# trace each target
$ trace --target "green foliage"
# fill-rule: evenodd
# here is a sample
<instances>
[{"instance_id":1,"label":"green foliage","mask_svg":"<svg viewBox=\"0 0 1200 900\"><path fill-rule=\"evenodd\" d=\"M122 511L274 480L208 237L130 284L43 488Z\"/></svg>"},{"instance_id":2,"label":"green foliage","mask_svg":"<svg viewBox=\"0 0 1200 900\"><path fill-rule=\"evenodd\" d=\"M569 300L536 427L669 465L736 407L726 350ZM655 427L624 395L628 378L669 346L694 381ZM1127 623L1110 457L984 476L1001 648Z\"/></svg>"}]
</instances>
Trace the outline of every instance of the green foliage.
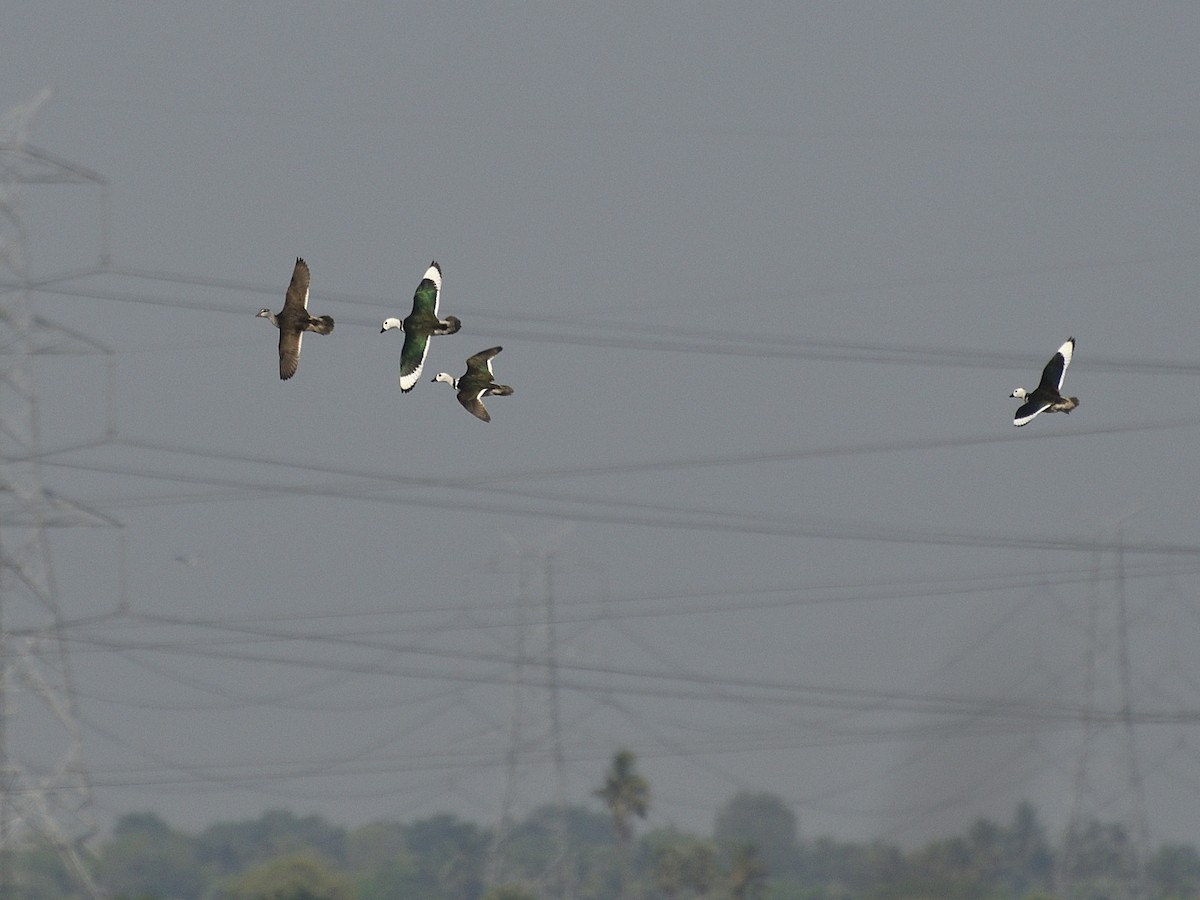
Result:
<instances>
[{"instance_id":1,"label":"green foliage","mask_svg":"<svg viewBox=\"0 0 1200 900\"><path fill-rule=\"evenodd\" d=\"M1047 884L1052 876L1054 865L1054 855L1033 803L1024 800L1016 808L1012 822L1005 837L1005 858L1008 863L1004 873L1005 880L1015 892L1023 893L1035 886Z\"/></svg>"},{"instance_id":2,"label":"green foliage","mask_svg":"<svg viewBox=\"0 0 1200 900\"><path fill-rule=\"evenodd\" d=\"M346 860L348 868L352 871L371 871L397 860L410 861L405 827L401 823L389 822L376 822L350 830L346 840Z\"/></svg>"},{"instance_id":3,"label":"green foliage","mask_svg":"<svg viewBox=\"0 0 1200 900\"><path fill-rule=\"evenodd\" d=\"M825 886L801 886L791 883L772 883L767 885L762 900L857 900L856 896L840 888Z\"/></svg>"},{"instance_id":4,"label":"green foliage","mask_svg":"<svg viewBox=\"0 0 1200 900\"><path fill-rule=\"evenodd\" d=\"M251 865L279 856L308 852L319 856L337 865L344 865L346 860L346 830L332 825L318 815L299 817L286 810L271 810L255 820L216 824L206 829L197 839L199 859L222 874L239 872Z\"/></svg>"},{"instance_id":5,"label":"green foliage","mask_svg":"<svg viewBox=\"0 0 1200 900\"><path fill-rule=\"evenodd\" d=\"M867 844L840 842L830 837L820 837L802 850L803 883L829 887L832 897L861 897L877 886L898 883L905 873L907 862L899 848L894 845L882 842Z\"/></svg>"},{"instance_id":6,"label":"green foliage","mask_svg":"<svg viewBox=\"0 0 1200 900\"><path fill-rule=\"evenodd\" d=\"M402 863L394 863L384 865L368 873L360 874L355 879L358 900L392 900L399 897L420 897L422 880L413 867Z\"/></svg>"},{"instance_id":7,"label":"green foliage","mask_svg":"<svg viewBox=\"0 0 1200 900\"><path fill-rule=\"evenodd\" d=\"M730 849L730 868L728 878L730 893L735 900L755 900L762 897L766 885L767 867L759 858L756 846L752 844L739 844Z\"/></svg>"},{"instance_id":8,"label":"green foliage","mask_svg":"<svg viewBox=\"0 0 1200 900\"><path fill-rule=\"evenodd\" d=\"M767 895L767 871L754 846L747 844L732 845L729 849L729 865L725 870L720 865L718 849L714 841L672 829L662 829L646 836L642 842L643 856L648 862L650 884L658 894L670 900L691 900L695 898L718 898L724 900L760 900Z\"/></svg>"},{"instance_id":9,"label":"green foliage","mask_svg":"<svg viewBox=\"0 0 1200 900\"><path fill-rule=\"evenodd\" d=\"M635 842L620 843L613 816L582 807L540 807L507 829L499 860L502 883L486 891L482 872L494 834L451 814L438 815L411 823L379 822L347 830L315 817L274 810L255 820L213 824L196 836L174 828L152 812L121 816L92 863L107 896L121 900L476 900L533 900L557 894L562 826L566 825L568 877L576 900L1048 900L1095 900L1127 896L1137 867L1132 840L1118 824L1087 821L1053 847L1031 803L1020 804L1007 824L980 818L964 831L907 851L887 842L845 843L826 836L799 842L790 810L774 795L742 793L721 807L713 838L668 827L652 830ZM84 900L53 847L31 842L10 849L10 881L21 900ZM1167 844L1142 863L1149 882L1146 896L1159 900L1200 899L1200 850L1190 844ZM616 784L628 778L643 782L629 753L606 773ZM790 869L771 870L764 864L763 845L792 853ZM1071 881L1065 890L1054 883L1061 867ZM754 834L756 840L737 842L737 834ZM648 784L636 795L649 802Z\"/></svg>"},{"instance_id":10,"label":"green foliage","mask_svg":"<svg viewBox=\"0 0 1200 900\"><path fill-rule=\"evenodd\" d=\"M274 859L250 870L232 881L227 892L230 900L355 900L355 889L348 878L335 872L322 862L304 854Z\"/></svg>"},{"instance_id":11,"label":"green foliage","mask_svg":"<svg viewBox=\"0 0 1200 900\"><path fill-rule=\"evenodd\" d=\"M559 858L560 829L565 831L568 850L566 863L567 875L575 887L574 894L580 900L611 897L615 888L608 884L615 874L613 828L608 816L582 806L559 807L548 805L536 808L523 820L512 824L507 831L502 848L502 877L525 883L544 883L548 873L558 874L563 862Z\"/></svg>"},{"instance_id":12,"label":"green foliage","mask_svg":"<svg viewBox=\"0 0 1200 900\"><path fill-rule=\"evenodd\" d=\"M405 827L397 822L378 822L359 827L350 832L347 839L347 868L355 879L358 890L358 900L391 900L398 897L419 896L417 889L419 877L413 856L408 849Z\"/></svg>"},{"instance_id":13,"label":"green foliage","mask_svg":"<svg viewBox=\"0 0 1200 900\"><path fill-rule=\"evenodd\" d=\"M570 841L577 845L611 845L613 837L611 822L606 815L578 805L568 805L562 808L552 805L544 805L533 809L523 822L517 824L517 830L528 827L540 827L551 832L557 825L560 815L565 817L566 830Z\"/></svg>"},{"instance_id":14,"label":"green foliage","mask_svg":"<svg viewBox=\"0 0 1200 900\"><path fill-rule=\"evenodd\" d=\"M651 883L661 894L670 899L704 896L716 888L724 879L718 861L717 847L713 841L673 829L661 829L646 836L642 842L643 856L648 862Z\"/></svg>"},{"instance_id":15,"label":"green foliage","mask_svg":"<svg viewBox=\"0 0 1200 900\"><path fill-rule=\"evenodd\" d=\"M483 889L483 865L490 836L473 824L465 822L450 814L441 814L415 823L407 827L407 846L416 861L416 883L418 890L413 896L435 900L474 900Z\"/></svg>"},{"instance_id":16,"label":"green foliage","mask_svg":"<svg viewBox=\"0 0 1200 900\"><path fill-rule=\"evenodd\" d=\"M1173 900L1200 896L1200 853L1195 846L1182 844L1163 845L1148 861L1147 872L1164 897Z\"/></svg>"},{"instance_id":17,"label":"green foliage","mask_svg":"<svg viewBox=\"0 0 1200 900\"><path fill-rule=\"evenodd\" d=\"M64 864L57 850L47 842L37 841L14 852L11 857L15 877L14 894L24 900L82 900L83 896L79 884Z\"/></svg>"},{"instance_id":18,"label":"green foliage","mask_svg":"<svg viewBox=\"0 0 1200 900\"><path fill-rule=\"evenodd\" d=\"M198 859L194 840L185 834L175 830L154 813L137 813L120 817L114 829L112 839L102 848L98 865L98 878L108 891L116 895L176 897L197 897L211 878L209 873Z\"/></svg>"},{"instance_id":19,"label":"green foliage","mask_svg":"<svg viewBox=\"0 0 1200 900\"><path fill-rule=\"evenodd\" d=\"M453 815L446 813L415 822L406 827L406 842L409 849L418 856L452 853L474 858L481 857L486 848L488 836L473 823L465 822Z\"/></svg>"},{"instance_id":20,"label":"green foliage","mask_svg":"<svg viewBox=\"0 0 1200 900\"><path fill-rule=\"evenodd\" d=\"M728 853L735 847L749 845L756 848L761 862L773 874L793 873L799 868L798 833L796 816L787 804L775 794L740 791L731 797L717 812L714 827L714 837L721 848Z\"/></svg>"},{"instance_id":21,"label":"green foliage","mask_svg":"<svg viewBox=\"0 0 1200 900\"><path fill-rule=\"evenodd\" d=\"M1121 882L1131 878L1134 871L1134 849L1124 828L1117 823L1103 823L1093 819L1069 832L1065 840L1063 869L1074 884L1097 883L1103 881Z\"/></svg>"},{"instance_id":22,"label":"green foliage","mask_svg":"<svg viewBox=\"0 0 1200 900\"><path fill-rule=\"evenodd\" d=\"M505 837L503 848L504 870L505 876L532 880L555 864L557 853L557 834L551 821L538 818L518 823L510 827Z\"/></svg>"},{"instance_id":23,"label":"green foliage","mask_svg":"<svg viewBox=\"0 0 1200 900\"><path fill-rule=\"evenodd\" d=\"M923 848L908 855L906 869L900 882L914 896L960 897L964 898L1019 897L1035 889L1049 886L1053 867L1053 855L1032 805L1024 802L1017 807L1010 825L1005 826L981 817L972 824L965 835L931 842Z\"/></svg>"},{"instance_id":24,"label":"green foliage","mask_svg":"<svg viewBox=\"0 0 1200 900\"><path fill-rule=\"evenodd\" d=\"M520 885L514 884L504 884L490 890L483 896L482 900L539 900L536 893Z\"/></svg>"}]
</instances>

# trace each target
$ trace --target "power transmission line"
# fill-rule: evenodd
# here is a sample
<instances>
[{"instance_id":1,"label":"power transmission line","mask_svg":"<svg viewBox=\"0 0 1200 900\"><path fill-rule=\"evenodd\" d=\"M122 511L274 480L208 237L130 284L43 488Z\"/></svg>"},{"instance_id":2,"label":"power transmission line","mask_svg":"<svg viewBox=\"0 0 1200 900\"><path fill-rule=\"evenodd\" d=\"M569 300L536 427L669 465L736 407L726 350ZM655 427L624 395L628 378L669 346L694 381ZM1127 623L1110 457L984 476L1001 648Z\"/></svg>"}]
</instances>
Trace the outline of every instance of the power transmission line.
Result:
<instances>
[{"instance_id":1,"label":"power transmission line","mask_svg":"<svg viewBox=\"0 0 1200 900\"><path fill-rule=\"evenodd\" d=\"M383 504L502 513L509 515L704 531L849 540L869 542L1065 552L1091 552L1098 548L1114 550L1115 544L1098 545L1095 540L1067 536L932 530L913 526L791 516L771 516L713 508L658 504L574 492L508 488L446 478L421 478L320 464L281 460L228 451L214 451L146 441L123 440L123 445L215 460L249 462L269 466L274 474L288 469L332 474L409 488L409 493L396 497L379 493L376 483L356 487L315 485L310 482L294 485L181 472L153 472L144 465L65 463L59 459L48 464L243 491L250 489L269 495L329 496ZM1125 553L1170 556L1200 556L1200 545L1149 541L1124 546ZM485 494L493 500L469 496L453 500L444 489L458 487L470 495ZM1193 427L1195 423L1154 423L1153 428ZM439 488L430 495L414 495L413 489ZM1104 432L1122 431L1139 426L1117 426Z\"/></svg>"},{"instance_id":2,"label":"power transmission line","mask_svg":"<svg viewBox=\"0 0 1200 900\"><path fill-rule=\"evenodd\" d=\"M475 319L489 323L488 331L496 338L656 353L675 352L760 358L951 368L1027 368L1041 359L1022 354L929 345L814 338L663 324L648 338L642 323L605 322L589 317L542 313L524 316L510 311L501 316L467 306L461 307ZM161 295L88 285L97 277L114 277L267 296L278 295L278 287L252 282L122 266L109 265L50 277L32 284L33 289L53 295L245 316L247 307L233 302L217 303L212 300L164 299ZM1190 360L1162 360L1100 355L1088 355L1089 370L1117 374L1200 375L1200 364ZM321 297L336 303L387 310L395 306L392 299L324 290ZM376 328L376 319L339 317L345 324ZM797 301L828 292L802 290L795 295ZM1112 263L1118 265L1148 261L1139 257ZM80 287L67 286L74 281L86 282ZM848 288L837 293L854 292Z\"/></svg>"},{"instance_id":3,"label":"power transmission line","mask_svg":"<svg viewBox=\"0 0 1200 900\"><path fill-rule=\"evenodd\" d=\"M28 373L29 357L40 352L61 352L74 344L91 353L96 347L71 330L55 327L31 313L29 291L19 286L28 280L28 240L19 209L19 184L86 184L106 189L104 178L29 145L25 140L26 122L47 95L42 96L14 113L17 125L0 147L0 262L19 287L6 293L0 306L0 344L9 360L0 371L0 486L6 511L0 549L0 898L20 896L9 858L18 844L33 836L55 848L67 871L86 895L99 898L102 894L83 858L83 842L94 833L92 787L85 761L71 667L62 631L65 620L59 602L50 551L49 528L110 523L108 519L46 490L41 481L38 395ZM30 754L25 733L45 735L48 724L55 728L55 745ZM14 624L38 627L38 634L22 638L11 631ZM20 694L31 699L18 709L14 701Z\"/></svg>"},{"instance_id":4,"label":"power transmission line","mask_svg":"<svg viewBox=\"0 0 1200 900\"><path fill-rule=\"evenodd\" d=\"M515 664L516 655L463 653L428 647L430 659L444 659L446 666L408 666L408 631L400 626L394 629L405 638L389 639L381 633L363 643L356 634L344 640L317 622L285 627L266 619L248 623L217 620L218 624L234 625L227 631L244 645L228 655L193 628L205 628L205 620L165 617L138 618L129 625L176 622L160 641L129 640L131 627L119 628L128 652L162 658L161 676L185 671L186 656L274 667L281 665L307 672L352 672L399 680L397 684L452 682L495 686L501 679L505 659ZM834 731L778 727L772 730L753 730L722 736L705 726L703 738L691 733L683 740L672 741L668 732L653 756L684 757L692 764L726 754L826 746L862 747L874 742L900 742L924 736L932 741L993 734L1030 734L1031 738L1051 728L1061 733L1078 728L1087 706L1058 709L1056 717L1021 718L1014 705L1010 717L995 709L988 696L978 696L970 707L936 709L928 706L922 711L937 717L937 722L866 722ZM728 702L730 709L763 704L785 713L802 707L805 701L781 703L773 691L747 691L726 677L687 670L622 666L584 667L565 663L563 686L572 695L584 694L605 705L617 704L630 708L623 698L703 699L709 707L714 700ZM408 771L407 766L441 768L440 752L406 750L396 759L376 759L364 767L335 765L326 774L366 775L376 771ZM258 777L246 782L275 795L304 769L303 763L273 756L257 764ZM1195 725L1200 719L1194 714L1187 720L1183 704L1171 703L1174 719L1158 717L1152 709L1133 710L1137 725L1154 723ZM820 704L820 708L859 713L898 709L885 696L860 702ZM112 653L118 649L103 639L92 643L89 633L110 631L108 624L80 625L78 650L91 644ZM1112 728L1120 727L1127 714L1115 701L1102 707L1096 720ZM314 651L320 648L361 647L366 655L352 659L336 659ZM536 659L530 664L529 691L545 691L548 683L543 668ZM566 757L571 765L597 758L591 747L570 746ZM502 774L503 747L478 750L481 759L490 759L499 778ZM699 689L684 694L668 680L680 673ZM226 770L223 763L202 765L224 784L233 770ZM487 662L499 659L500 665L482 673L465 664L480 658ZM246 698L246 702L271 704L273 694ZM627 677L644 674L648 680L630 685ZM466 774L472 766L465 762L452 770ZM1039 691L1037 698L1060 695L1060 691ZM952 799L942 798L939 809L954 804ZM669 720L654 718L656 723L671 728ZM264 679L254 677L238 680L250 684ZM935 691L916 692L931 698L938 696ZM185 779L180 786L199 783L196 779ZM102 777L100 784L121 784ZM876 808L877 815L887 814L885 807ZM910 810L905 816L912 819L919 811ZM278 644L280 653L269 650ZM853 807L841 811L852 815Z\"/></svg>"},{"instance_id":5,"label":"power transmission line","mask_svg":"<svg viewBox=\"0 0 1200 900\"><path fill-rule=\"evenodd\" d=\"M888 709L936 714L976 714L998 720L1071 723L1090 717L1099 723L1122 723L1128 714L1139 724L1200 723L1200 708L1177 706L1126 711L1116 705L1095 706L1045 699L1020 699L941 692L843 686L795 680L723 675L719 676L649 667L557 660L555 667L561 689L584 692L607 691L627 694L742 703L746 702L847 710ZM209 644L192 636L174 640L132 641L116 637L72 635L76 643L114 652L132 650L306 668L492 684L496 678L492 669L466 669L461 663L483 663L508 667L517 661L511 653L434 647L423 641L391 640L379 635L332 636L320 631L299 631L277 626L228 625L210 621L205 627L248 638L245 642ZM251 646L265 642L385 651L375 662L319 658L308 652L294 655L240 649L241 643ZM527 684L549 689L549 660L526 654ZM164 625L199 622L170 616L133 614L133 618ZM599 675L621 679L598 685L590 679ZM425 667L398 659L427 660ZM448 667L436 667L438 661L457 663ZM711 691L716 684L724 689L717 695Z\"/></svg>"}]
</instances>

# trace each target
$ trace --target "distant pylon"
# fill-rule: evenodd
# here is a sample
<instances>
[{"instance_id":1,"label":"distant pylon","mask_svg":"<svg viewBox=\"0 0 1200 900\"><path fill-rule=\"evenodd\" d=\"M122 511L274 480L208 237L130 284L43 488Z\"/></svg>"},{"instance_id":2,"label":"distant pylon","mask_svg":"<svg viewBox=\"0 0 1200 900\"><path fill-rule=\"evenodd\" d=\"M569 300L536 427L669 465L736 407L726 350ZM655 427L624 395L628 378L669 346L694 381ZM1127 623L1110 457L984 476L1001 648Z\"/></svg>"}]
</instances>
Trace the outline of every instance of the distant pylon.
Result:
<instances>
[{"instance_id":1,"label":"distant pylon","mask_svg":"<svg viewBox=\"0 0 1200 900\"><path fill-rule=\"evenodd\" d=\"M30 357L49 350L94 353L102 349L78 333L51 325L33 314L31 307L27 233L20 211L19 185L57 183L105 185L101 177L27 144L28 120L49 95L45 93L0 118L0 279L0 439L0 899L24 896L11 864L13 851L30 838L52 845L85 896L103 896L84 860L83 842L96 831L92 813L92 789L83 754L83 743L63 631L66 622L59 604L50 550L49 530L56 527L114 525L111 519L66 500L45 488L41 480L38 397L31 380Z\"/></svg>"},{"instance_id":2,"label":"distant pylon","mask_svg":"<svg viewBox=\"0 0 1200 900\"><path fill-rule=\"evenodd\" d=\"M538 739L528 737L531 711L526 703L527 695L534 689L544 694L549 724L547 729L554 772L553 805L555 816L553 835L555 850L553 863L540 879L548 896L569 900L576 895L568 842L565 759L559 694L556 597L554 581L556 546L562 535L548 539L538 553L521 548L515 540L509 540L517 560L516 633L512 669L513 702L506 755L501 811L487 858L485 877L489 887L502 883L504 878L502 857L513 820L513 810L522 758L532 750ZM532 575L540 566L542 577L542 597L540 603L531 589ZM546 636L541 648L530 646L533 632ZM535 667L541 672L531 686L530 669Z\"/></svg>"},{"instance_id":3,"label":"distant pylon","mask_svg":"<svg viewBox=\"0 0 1200 900\"><path fill-rule=\"evenodd\" d=\"M1124 571L1123 530L1118 528L1117 575L1110 603L1094 582L1089 591L1087 611L1083 730L1075 768L1070 818L1059 863L1058 882L1064 896L1074 887L1074 871L1087 837L1084 831L1089 819L1098 821L1100 809L1118 808L1118 821L1129 843L1121 896L1126 900L1144 900L1149 896L1146 870L1149 836L1145 789L1137 749L1135 725L1132 668L1129 644L1129 619Z\"/></svg>"},{"instance_id":4,"label":"distant pylon","mask_svg":"<svg viewBox=\"0 0 1200 900\"><path fill-rule=\"evenodd\" d=\"M547 633L545 662L547 673L549 711L551 726L551 742L555 776L553 801L556 813L554 833L556 847L555 862L556 886L555 897L574 900L574 881L570 858L567 816L565 755L558 676L558 646L556 600L554 577L554 552L547 552L544 557L545 575L545 625Z\"/></svg>"},{"instance_id":5,"label":"distant pylon","mask_svg":"<svg viewBox=\"0 0 1200 900\"><path fill-rule=\"evenodd\" d=\"M491 887L499 885L503 878L501 859L512 824L513 811L517 790L518 766L524 739L524 703L527 690L526 677L527 673L528 615L529 594L528 587L528 569L524 556L519 556L516 597L516 613L517 617L512 669L510 677L512 688L512 706L505 757L505 770L499 819L494 829L485 864L485 883Z\"/></svg>"}]
</instances>

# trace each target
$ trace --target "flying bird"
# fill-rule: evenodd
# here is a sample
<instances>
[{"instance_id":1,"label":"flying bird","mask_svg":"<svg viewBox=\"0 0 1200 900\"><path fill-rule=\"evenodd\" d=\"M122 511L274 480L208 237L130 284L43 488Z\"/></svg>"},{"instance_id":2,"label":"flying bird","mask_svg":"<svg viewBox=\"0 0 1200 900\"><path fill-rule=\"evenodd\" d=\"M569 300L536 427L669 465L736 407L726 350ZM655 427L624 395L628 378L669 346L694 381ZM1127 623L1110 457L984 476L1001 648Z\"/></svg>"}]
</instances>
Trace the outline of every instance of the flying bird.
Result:
<instances>
[{"instance_id":1,"label":"flying bird","mask_svg":"<svg viewBox=\"0 0 1200 900\"><path fill-rule=\"evenodd\" d=\"M279 342L278 346L280 379L289 380L297 371L303 333L308 330L320 334L329 334L334 329L334 319L329 316L314 317L307 312L310 278L309 268L304 259L298 257L286 295L283 309L277 315L268 308L261 309L256 315L267 319L279 329Z\"/></svg>"},{"instance_id":2,"label":"flying bird","mask_svg":"<svg viewBox=\"0 0 1200 900\"><path fill-rule=\"evenodd\" d=\"M437 316L442 283L442 272L437 262L433 261L425 273L414 294L412 312L402 320L396 317L386 318L382 324L381 333L393 328L402 330L406 335L401 352L401 362L399 383L402 391L407 393L414 388L419 379L428 353L430 335L455 334L461 327L461 321L452 315L443 320Z\"/></svg>"},{"instance_id":3,"label":"flying bird","mask_svg":"<svg viewBox=\"0 0 1200 900\"><path fill-rule=\"evenodd\" d=\"M1018 388L1011 393L1010 397L1027 401L1015 412L1013 423L1016 426L1025 426L1042 412L1059 412L1068 413L1080 404L1077 397L1063 397L1060 392L1065 376L1066 371L1071 361L1076 340L1072 337L1067 340L1052 357L1045 367L1038 387L1031 392L1027 392L1024 388Z\"/></svg>"},{"instance_id":4,"label":"flying bird","mask_svg":"<svg viewBox=\"0 0 1200 900\"><path fill-rule=\"evenodd\" d=\"M492 370L492 359L503 350L499 345L471 356L466 360L467 370L462 376L455 378L444 372L437 374L432 381L450 384L457 392L457 399L466 410L485 422L491 422L490 414L482 402L483 397L492 395L499 396L511 395L514 391L512 387L494 382Z\"/></svg>"}]
</instances>

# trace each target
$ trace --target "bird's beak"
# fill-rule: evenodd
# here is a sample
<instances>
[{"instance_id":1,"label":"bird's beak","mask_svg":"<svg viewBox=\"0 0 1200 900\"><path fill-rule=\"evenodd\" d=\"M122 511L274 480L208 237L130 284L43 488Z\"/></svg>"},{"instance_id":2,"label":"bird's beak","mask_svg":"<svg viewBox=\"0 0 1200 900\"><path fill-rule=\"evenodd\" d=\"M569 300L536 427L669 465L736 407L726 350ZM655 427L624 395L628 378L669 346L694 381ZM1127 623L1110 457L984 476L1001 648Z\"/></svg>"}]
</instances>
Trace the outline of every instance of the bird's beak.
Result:
<instances>
[{"instance_id":1,"label":"bird's beak","mask_svg":"<svg viewBox=\"0 0 1200 900\"><path fill-rule=\"evenodd\" d=\"M385 327L381 327L380 332L381 333L385 332L387 330Z\"/></svg>"}]
</instances>

